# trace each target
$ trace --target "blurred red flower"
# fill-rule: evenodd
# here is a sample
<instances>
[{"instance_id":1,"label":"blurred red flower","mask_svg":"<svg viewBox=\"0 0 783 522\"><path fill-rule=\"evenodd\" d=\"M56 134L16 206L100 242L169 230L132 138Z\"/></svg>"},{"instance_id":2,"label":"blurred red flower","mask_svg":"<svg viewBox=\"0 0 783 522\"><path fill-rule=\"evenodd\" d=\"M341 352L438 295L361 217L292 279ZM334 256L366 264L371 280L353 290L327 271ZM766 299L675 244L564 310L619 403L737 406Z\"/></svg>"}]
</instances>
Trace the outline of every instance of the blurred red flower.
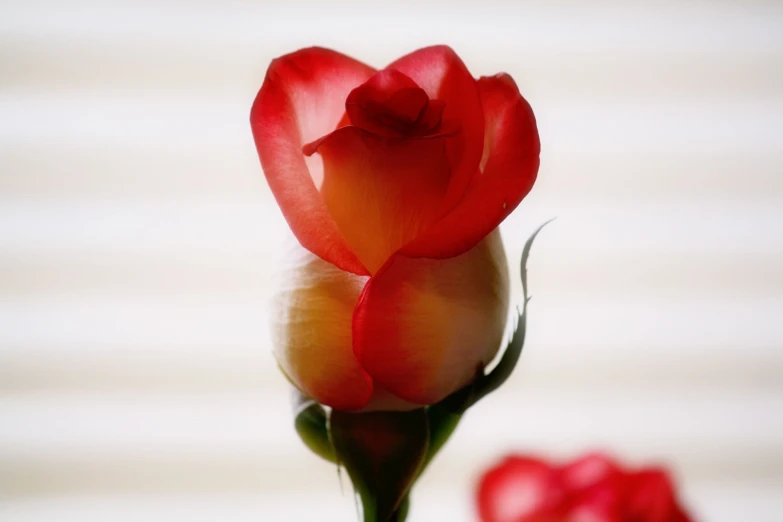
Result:
<instances>
[{"instance_id":1,"label":"blurred red flower","mask_svg":"<svg viewBox=\"0 0 783 522\"><path fill-rule=\"evenodd\" d=\"M482 522L693 522L679 503L672 480L665 469L656 467L626 469L604 454L590 454L563 465L557 465L531 456L511 455L481 476L477 494L478 511Z\"/></svg>"}]
</instances>

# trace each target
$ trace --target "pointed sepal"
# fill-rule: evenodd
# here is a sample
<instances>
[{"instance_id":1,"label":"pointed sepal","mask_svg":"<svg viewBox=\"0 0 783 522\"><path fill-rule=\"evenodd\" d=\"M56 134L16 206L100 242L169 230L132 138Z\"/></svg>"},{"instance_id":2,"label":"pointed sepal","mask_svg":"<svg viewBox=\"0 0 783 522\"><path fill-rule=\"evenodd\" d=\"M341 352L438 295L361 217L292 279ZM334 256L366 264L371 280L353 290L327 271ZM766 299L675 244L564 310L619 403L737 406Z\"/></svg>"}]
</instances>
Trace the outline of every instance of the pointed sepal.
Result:
<instances>
[{"instance_id":1,"label":"pointed sepal","mask_svg":"<svg viewBox=\"0 0 783 522\"><path fill-rule=\"evenodd\" d=\"M295 428L301 440L315 454L335 464L338 460L328 434L327 415L325 409L316 401L294 388L292 392L292 404L295 420Z\"/></svg>"},{"instance_id":2,"label":"pointed sepal","mask_svg":"<svg viewBox=\"0 0 783 522\"><path fill-rule=\"evenodd\" d=\"M523 348L526 334L527 306L529 300L527 278L527 263L533 242L541 230L553 220L551 219L538 227L526 242L523 249L520 264L520 275L523 293L523 303L518 316L516 328L499 362L491 372L476 380L474 392L468 407L498 388L509 378L517 364Z\"/></svg>"},{"instance_id":3,"label":"pointed sepal","mask_svg":"<svg viewBox=\"0 0 783 522\"><path fill-rule=\"evenodd\" d=\"M477 374L473 382L452 394L442 401L426 408L430 423L430 442L428 452L422 467L422 471L450 437L460 421L464 412L479 400L498 388L509 378L517 363L523 349L526 331L526 320L527 304L529 300L527 280L527 263L534 240L540 231L553 220L550 220L538 227L527 241L523 249L520 265L520 274L523 292L523 304L517 320L517 326L496 367L486 376L483 368L477 368Z\"/></svg>"}]
</instances>

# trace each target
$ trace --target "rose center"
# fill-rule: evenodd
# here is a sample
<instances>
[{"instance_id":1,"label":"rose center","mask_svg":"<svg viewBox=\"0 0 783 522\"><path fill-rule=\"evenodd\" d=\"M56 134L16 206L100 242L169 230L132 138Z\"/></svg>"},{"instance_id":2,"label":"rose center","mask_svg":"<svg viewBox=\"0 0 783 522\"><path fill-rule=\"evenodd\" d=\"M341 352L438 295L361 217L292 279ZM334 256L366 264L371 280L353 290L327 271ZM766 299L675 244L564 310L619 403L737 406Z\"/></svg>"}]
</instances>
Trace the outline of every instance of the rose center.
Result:
<instances>
[{"instance_id":1,"label":"rose center","mask_svg":"<svg viewBox=\"0 0 783 522\"><path fill-rule=\"evenodd\" d=\"M418 86L412 79L398 71L390 69L378 72L362 85L352 91L346 101L346 113L352 125L382 136L399 137L415 137L431 135L439 131L445 105L441 100L431 100L425 91Z\"/></svg>"}]
</instances>

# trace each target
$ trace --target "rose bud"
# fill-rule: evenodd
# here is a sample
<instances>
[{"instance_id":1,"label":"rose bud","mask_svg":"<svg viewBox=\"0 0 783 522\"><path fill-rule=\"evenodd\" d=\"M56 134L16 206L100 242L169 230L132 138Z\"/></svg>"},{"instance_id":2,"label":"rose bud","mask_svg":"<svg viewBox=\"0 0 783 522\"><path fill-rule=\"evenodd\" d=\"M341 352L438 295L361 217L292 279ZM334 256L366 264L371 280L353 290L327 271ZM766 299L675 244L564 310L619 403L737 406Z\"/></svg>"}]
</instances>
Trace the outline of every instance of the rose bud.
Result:
<instances>
[{"instance_id":1,"label":"rose bud","mask_svg":"<svg viewBox=\"0 0 783 522\"><path fill-rule=\"evenodd\" d=\"M477 494L477 503L481 522L689 522L693 520L679 504L672 481L664 468L625 469L605 455L592 454L563 465L556 465L532 456L510 456L484 474L479 483Z\"/></svg>"},{"instance_id":2,"label":"rose bud","mask_svg":"<svg viewBox=\"0 0 783 522\"><path fill-rule=\"evenodd\" d=\"M295 386L320 403L343 411L407 409L436 403L473 380L478 369L489 363L500 348L508 311L508 279L506 258L497 228L533 187L539 164L539 141L533 112L508 74L474 79L458 56L447 46L419 49L379 71L331 50L311 47L273 60L251 110L251 126L264 174L283 214L300 245L281 279L273 323L274 350L281 369Z\"/></svg>"}]
</instances>

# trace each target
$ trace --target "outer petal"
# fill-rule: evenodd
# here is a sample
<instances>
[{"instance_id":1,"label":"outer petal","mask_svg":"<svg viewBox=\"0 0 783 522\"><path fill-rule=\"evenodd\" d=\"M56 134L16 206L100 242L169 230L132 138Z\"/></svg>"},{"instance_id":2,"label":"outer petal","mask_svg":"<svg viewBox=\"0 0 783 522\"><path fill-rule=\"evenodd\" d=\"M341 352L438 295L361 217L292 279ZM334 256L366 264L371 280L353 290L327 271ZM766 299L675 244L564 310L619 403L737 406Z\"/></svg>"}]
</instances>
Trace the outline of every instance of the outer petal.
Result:
<instances>
[{"instance_id":1,"label":"outer petal","mask_svg":"<svg viewBox=\"0 0 783 522\"><path fill-rule=\"evenodd\" d=\"M508 275L505 255L499 233L495 232L469 252L448 260L413 259L397 255L367 284L355 312L353 324L354 350L362 365L374 380L397 396L414 403L429 404L437 402L473 379L479 366L488 364L496 354L501 342L507 317L508 303Z\"/></svg>"},{"instance_id":2,"label":"outer petal","mask_svg":"<svg viewBox=\"0 0 783 522\"><path fill-rule=\"evenodd\" d=\"M579 458L565 465L561 470L563 483L565 488L570 491L577 492L585 490L601 484L622 480L623 473L617 464L607 455L599 453L590 453Z\"/></svg>"},{"instance_id":3,"label":"outer petal","mask_svg":"<svg viewBox=\"0 0 783 522\"><path fill-rule=\"evenodd\" d=\"M346 270L359 274L367 273L340 233L334 221L329 214L314 181L320 174L309 170L302 151L303 145L335 129L344 111L344 102L349 92L372 76L374 69L334 51L320 48L309 48L284 56L273 61L252 107L250 119L255 142L267 181L291 229L303 246L322 258ZM311 162L310 167L317 168L317 162Z\"/></svg>"},{"instance_id":4,"label":"outer petal","mask_svg":"<svg viewBox=\"0 0 783 522\"><path fill-rule=\"evenodd\" d=\"M402 246L430 227L438 217L438 208L446 192L449 181L449 167L445 155L445 143L449 138L393 140L380 137L353 126L340 128L316 145L324 163L324 180L321 193L331 215L350 246L364 266L373 274Z\"/></svg>"},{"instance_id":5,"label":"outer petal","mask_svg":"<svg viewBox=\"0 0 783 522\"><path fill-rule=\"evenodd\" d=\"M642 520L646 522L689 522L689 517L678 504L674 487L666 471L661 469L651 468L642 470L629 474L626 485L627 493L625 514L628 520Z\"/></svg>"},{"instance_id":6,"label":"outer petal","mask_svg":"<svg viewBox=\"0 0 783 522\"><path fill-rule=\"evenodd\" d=\"M509 457L487 472L481 479L478 490L478 505L481 522L550 522L565 520L561 506L563 493L560 487L556 471L545 462L533 458L521 457Z\"/></svg>"},{"instance_id":7,"label":"outer petal","mask_svg":"<svg viewBox=\"0 0 783 522\"><path fill-rule=\"evenodd\" d=\"M596 522L622 522L627 519L623 516L622 505L623 483L625 479L624 472L607 456L600 454L588 454L564 466L561 471L561 481L567 494L567 505L570 510L568 520Z\"/></svg>"},{"instance_id":8,"label":"outer petal","mask_svg":"<svg viewBox=\"0 0 783 522\"><path fill-rule=\"evenodd\" d=\"M529 105L520 94L516 85L509 75L502 74L493 77L481 78L478 83L486 122L484 155L481 162L482 172L474 181L459 205L420 237L402 249L403 254L413 257L448 258L466 251L471 248L503 221L530 191L535 181L539 165L540 144L534 116Z\"/></svg>"},{"instance_id":9,"label":"outer petal","mask_svg":"<svg viewBox=\"0 0 783 522\"><path fill-rule=\"evenodd\" d=\"M352 350L351 331L352 314L358 298L368 278L343 271L296 245L292 261L286 263L286 272L280 277L281 288L276 297L272 328L275 354L279 364L292 383L319 402L338 409L355 410L365 407L373 393L372 379L363 371Z\"/></svg>"},{"instance_id":10,"label":"outer petal","mask_svg":"<svg viewBox=\"0 0 783 522\"><path fill-rule=\"evenodd\" d=\"M429 96L431 100L437 99L446 103L442 118L444 122L459 122L462 132L448 143L448 152L452 168L452 178L448 194L441 209L444 213L452 208L463 196L472 179L476 174L484 146L484 117L477 83L457 54L449 47L441 45L421 49L405 56L391 64L386 68L399 70L414 80Z\"/></svg>"}]
</instances>

